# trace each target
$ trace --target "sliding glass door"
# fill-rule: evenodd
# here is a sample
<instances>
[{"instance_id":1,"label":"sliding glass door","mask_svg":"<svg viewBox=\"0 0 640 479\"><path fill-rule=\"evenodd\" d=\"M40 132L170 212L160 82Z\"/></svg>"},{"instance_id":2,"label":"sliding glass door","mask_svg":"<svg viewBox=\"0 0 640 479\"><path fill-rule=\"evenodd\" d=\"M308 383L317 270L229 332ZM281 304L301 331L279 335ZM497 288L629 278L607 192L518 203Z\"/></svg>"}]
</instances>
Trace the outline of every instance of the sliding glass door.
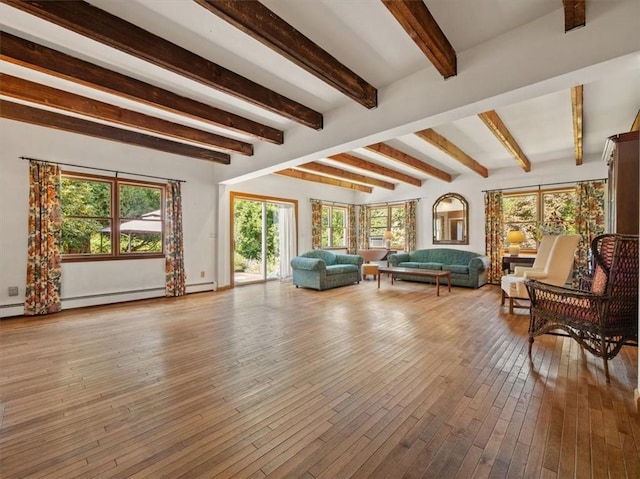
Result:
<instances>
[{"instance_id":1,"label":"sliding glass door","mask_svg":"<svg viewBox=\"0 0 640 479\"><path fill-rule=\"evenodd\" d=\"M235 285L287 278L290 274L289 261L296 254L295 247L296 230L295 225L295 217L296 205L295 200L288 201L272 198L243 195L232 193L232 200L233 210L232 214L233 248L232 256L233 260L233 280Z\"/></svg>"}]
</instances>

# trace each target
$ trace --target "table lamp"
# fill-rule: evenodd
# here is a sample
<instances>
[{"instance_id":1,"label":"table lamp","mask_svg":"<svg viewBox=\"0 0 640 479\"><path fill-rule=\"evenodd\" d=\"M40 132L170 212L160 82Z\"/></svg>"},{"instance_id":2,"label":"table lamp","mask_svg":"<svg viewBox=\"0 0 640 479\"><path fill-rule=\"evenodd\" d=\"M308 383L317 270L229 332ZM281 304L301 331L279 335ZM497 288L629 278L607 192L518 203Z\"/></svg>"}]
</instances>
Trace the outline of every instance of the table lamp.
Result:
<instances>
[{"instance_id":1,"label":"table lamp","mask_svg":"<svg viewBox=\"0 0 640 479\"><path fill-rule=\"evenodd\" d=\"M384 238L386 241L386 249L390 251L391 245L392 232L388 230L384 232Z\"/></svg>"},{"instance_id":2,"label":"table lamp","mask_svg":"<svg viewBox=\"0 0 640 479\"><path fill-rule=\"evenodd\" d=\"M525 237L522 231L518 230L512 230L507 233L506 242L509 243L508 251L510 256L519 256L520 248L519 244L525 241Z\"/></svg>"}]
</instances>

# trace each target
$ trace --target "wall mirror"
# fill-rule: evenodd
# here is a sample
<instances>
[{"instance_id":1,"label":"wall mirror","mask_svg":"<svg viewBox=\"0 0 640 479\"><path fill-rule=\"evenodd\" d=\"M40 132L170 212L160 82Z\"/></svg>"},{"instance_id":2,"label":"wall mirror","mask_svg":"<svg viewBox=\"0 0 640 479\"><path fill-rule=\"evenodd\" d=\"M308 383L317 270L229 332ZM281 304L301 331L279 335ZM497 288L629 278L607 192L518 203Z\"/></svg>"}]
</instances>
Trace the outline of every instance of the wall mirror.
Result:
<instances>
[{"instance_id":1,"label":"wall mirror","mask_svg":"<svg viewBox=\"0 0 640 479\"><path fill-rule=\"evenodd\" d=\"M469 244L468 233L468 203L462 196L454 193L448 193L438 198L433 206L433 244Z\"/></svg>"}]
</instances>

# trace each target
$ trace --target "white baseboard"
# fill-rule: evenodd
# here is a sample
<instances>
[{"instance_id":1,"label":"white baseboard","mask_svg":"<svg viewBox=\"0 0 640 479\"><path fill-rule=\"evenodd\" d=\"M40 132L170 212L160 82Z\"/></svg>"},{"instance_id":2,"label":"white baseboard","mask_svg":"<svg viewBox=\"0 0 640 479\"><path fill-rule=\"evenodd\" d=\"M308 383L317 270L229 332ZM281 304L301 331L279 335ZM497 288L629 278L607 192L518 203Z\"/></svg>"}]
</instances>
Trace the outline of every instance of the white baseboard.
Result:
<instances>
[{"instance_id":1,"label":"white baseboard","mask_svg":"<svg viewBox=\"0 0 640 479\"><path fill-rule=\"evenodd\" d=\"M145 299L165 297L165 289L163 285L162 287L151 288L131 291L123 291L82 296L62 299L62 310L132 301ZM5 318L18 316L22 316L24 312L24 307L23 303L13 303L15 304L0 305L0 318ZM190 284L186 286L186 294L217 290L217 284L214 280L213 282Z\"/></svg>"}]
</instances>

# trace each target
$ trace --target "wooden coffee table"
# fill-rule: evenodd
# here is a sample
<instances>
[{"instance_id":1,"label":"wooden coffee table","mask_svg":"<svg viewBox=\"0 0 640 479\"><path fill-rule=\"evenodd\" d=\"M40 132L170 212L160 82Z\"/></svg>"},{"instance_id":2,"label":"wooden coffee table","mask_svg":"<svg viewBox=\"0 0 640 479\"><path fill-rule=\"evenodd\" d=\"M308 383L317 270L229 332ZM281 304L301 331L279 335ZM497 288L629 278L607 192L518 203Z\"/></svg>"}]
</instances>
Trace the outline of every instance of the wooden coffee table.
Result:
<instances>
[{"instance_id":1,"label":"wooden coffee table","mask_svg":"<svg viewBox=\"0 0 640 479\"><path fill-rule=\"evenodd\" d=\"M403 274L409 276L435 277L437 295L439 297L440 279L446 276L448 284L448 291L451 292L451 272L449 271L414 268L396 267L387 267L379 266L377 274L378 288L380 288L380 279L382 273L391 273L391 285L394 281L394 274Z\"/></svg>"}]
</instances>

